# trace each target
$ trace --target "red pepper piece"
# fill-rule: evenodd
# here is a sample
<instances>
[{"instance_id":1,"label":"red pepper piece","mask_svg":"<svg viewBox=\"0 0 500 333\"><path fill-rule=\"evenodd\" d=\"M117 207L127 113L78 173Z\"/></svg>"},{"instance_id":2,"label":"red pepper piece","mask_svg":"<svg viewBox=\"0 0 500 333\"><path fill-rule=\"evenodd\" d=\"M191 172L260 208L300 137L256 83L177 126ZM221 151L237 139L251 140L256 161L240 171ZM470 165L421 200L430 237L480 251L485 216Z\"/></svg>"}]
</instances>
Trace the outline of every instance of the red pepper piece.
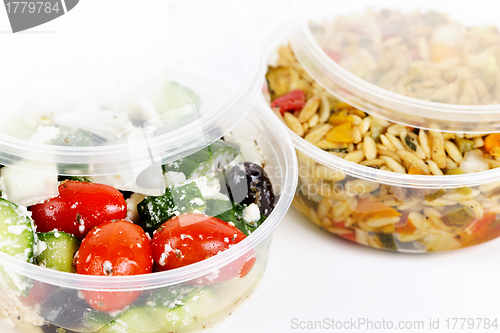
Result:
<instances>
[{"instance_id":1,"label":"red pepper piece","mask_svg":"<svg viewBox=\"0 0 500 333\"><path fill-rule=\"evenodd\" d=\"M292 90L287 94L276 99L271 103L271 108L278 107L282 115L286 112L291 111L299 110L303 108L306 102L305 99L305 95L304 91L300 90Z\"/></svg>"},{"instance_id":2,"label":"red pepper piece","mask_svg":"<svg viewBox=\"0 0 500 333\"><path fill-rule=\"evenodd\" d=\"M337 63L340 64L341 60L342 60L342 56L337 52L330 49L324 49L324 52L333 60Z\"/></svg>"}]
</instances>

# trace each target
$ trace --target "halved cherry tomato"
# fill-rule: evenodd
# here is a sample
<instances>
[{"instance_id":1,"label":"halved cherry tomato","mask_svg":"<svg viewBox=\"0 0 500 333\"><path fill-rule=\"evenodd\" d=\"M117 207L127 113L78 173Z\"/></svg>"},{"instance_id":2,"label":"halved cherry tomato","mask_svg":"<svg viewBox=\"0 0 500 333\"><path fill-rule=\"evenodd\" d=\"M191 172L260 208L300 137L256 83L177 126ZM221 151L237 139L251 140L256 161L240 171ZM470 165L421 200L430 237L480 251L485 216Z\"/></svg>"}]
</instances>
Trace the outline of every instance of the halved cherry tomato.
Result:
<instances>
[{"instance_id":1,"label":"halved cherry tomato","mask_svg":"<svg viewBox=\"0 0 500 333\"><path fill-rule=\"evenodd\" d=\"M246 237L240 230L217 218L201 214L184 214L173 218L163 224L154 235L152 243L153 256L157 269L162 271L181 267L192 264L213 256L227 249L233 245L238 243Z\"/></svg>"},{"instance_id":2,"label":"halved cherry tomato","mask_svg":"<svg viewBox=\"0 0 500 333\"><path fill-rule=\"evenodd\" d=\"M236 278L243 278L250 272L254 265L256 261L256 256L255 252L252 248L251 250L239 257L235 260L215 271L206 275L201 278L195 280L194 283L198 285L210 285L215 284L226 281Z\"/></svg>"},{"instance_id":3,"label":"halved cherry tomato","mask_svg":"<svg viewBox=\"0 0 500 333\"><path fill-rule=\"evenodd\" d=\"M92 228L104 222L112 220L117 220L125 218L127 210L126 202L121 192L110 186L100 184L75 181L66 181L59 186L59 195L42 203L31 206L32 216L37 227L37 232L48 232L55 229L61 231L71 234L82 240Z\"/></svg>"},{"instance_id":4,"label":"halved cherry tomato","mask_svg":"<svg viewBox=\"0 0 500 333\"><path fill-rule=\"evenodd\" d=\"M75 258L76 269L78 274L109 276L119 276L143 274L152 272L153 260L150 242L143 229L127 220L111 221L101 224L92 230L83 240ZM139 296L140 292L106 292L84 291L83 294L89 305L95 309L108 312L120 310L127 306Z\"/></svg>"},{"instance_id":5,"label":"halved cherry tomato","mask_svg":"<svg viewBox=\"0 0 500 333\"><path fill-rule=\"evenodd\" d=\"M48 297L48 296L58 289L55 286L38 281L34 281L34 283L31 287L27 296L21 296L21 302L28 306L34 306L37 304L42 304Z\"/></svg>"},{"instance_id":6,"label":"halved cherry tomato","mask_svg":"<svg viewBox=\"0 0 500 333\"><path fill-rule=\"evenodd\" d=\"M278 107L282 115L286 112L290 111L301 110L304 106L306 102L305 95L304 91L296 89L298 90L293 90L288 93L287 94L276 99L271 103L271 108Z\"/></svg>"}]
</instances>

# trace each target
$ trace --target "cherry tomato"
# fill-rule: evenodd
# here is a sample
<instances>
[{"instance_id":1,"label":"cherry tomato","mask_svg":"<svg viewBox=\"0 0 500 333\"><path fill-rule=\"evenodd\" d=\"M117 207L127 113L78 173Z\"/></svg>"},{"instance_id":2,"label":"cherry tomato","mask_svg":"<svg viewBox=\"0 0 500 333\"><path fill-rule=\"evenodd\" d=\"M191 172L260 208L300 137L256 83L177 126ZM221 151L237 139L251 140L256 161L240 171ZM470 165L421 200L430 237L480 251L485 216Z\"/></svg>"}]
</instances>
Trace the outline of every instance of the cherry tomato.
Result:
<instances>
[{"instance_id":1,"label":"cherry tomato","mask_svg":"<svg viewBox=\"0 0 500 333\"><path fill-rule=\"evenodd\" d=\"M246 237L240 230L217 218L201 214L184 214L173 218L163 224L154 235L152 245L153 257L157 268L162 271L181 267L201 261L229 248L233 245L238 243Z\"/></svg>"},{"instance_id":2,"label":"cherry tomato","mask_svg":"<svg viewBox=\"0 0 500 333\"><path fill-rule=\"evenodd\" d=\"M246 253L230 263L228 265L224 266L219 270L218 277L214 282L220 282L224 281L238 277L242 278L246 276L250 271L253 267L256 261L255 251L252 249Z\"/></svg>"},{"instance_id":3,"label":"cherry tomato","mask_svg":"<svg viewBox=\"0 0 500 333\"><path fill-rule=\"evenodd\" d=\"M286 112L300 110L305 106L306 100L304 91L300 90L292 90L287 94L276 99L270 104L272 108L278 107L282 115Z\"/></svg>"},{"instance_id":4,"label":"cherry tomato","mask_svg":"<svg viewBox=\"0 0 500 333\"><path fill-rule=\"evenodd\" d=\"M121 276L151 273L153 264L152 252L150 242L142 228L128 221L122 220L116 222L111 221L101 224L92 230L83 240L75 259L76 268L78 274L106 276ZM139 296L140 292L106 292L84 291L84 296L88 303L95 309L108 312L120 310L127 306Z\"/></svg>"},{"instance_id":5,"label":"cherry tomato","mask_svg":"<svg viewBox=\"0 0 500 333\"><path fill-rule=\"evenodd\" d=\"M37 232L48 232L56 229L73 235L81 240L94 227L106 221L122 219L126 217L126 202L122 194L116 189L110 186L100 184L75 181L67 181L59 185L59 195L42 203L31 206L32 216L37 227Z\"/></svg>"}]
</instances>

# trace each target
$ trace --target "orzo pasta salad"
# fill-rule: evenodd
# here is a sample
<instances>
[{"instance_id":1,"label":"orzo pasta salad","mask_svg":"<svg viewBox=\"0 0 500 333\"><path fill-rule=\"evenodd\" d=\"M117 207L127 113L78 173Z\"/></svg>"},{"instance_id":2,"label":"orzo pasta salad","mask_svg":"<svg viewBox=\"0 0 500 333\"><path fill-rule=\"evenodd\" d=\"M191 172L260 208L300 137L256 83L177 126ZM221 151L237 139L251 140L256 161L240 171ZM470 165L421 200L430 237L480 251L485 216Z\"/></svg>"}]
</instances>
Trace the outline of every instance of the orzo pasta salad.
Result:
<instances>
[{"instance_id":1,"label":"orzo pasta salad","mask_svg":"<svg viewBox=\"0 0 500 333\"><path fill-rule=\"evenodd\" d=\"M473 187L458 186L451 188L428 188L401 184L402 186L389 185L348 175L340 169L334 169L321 164L307 154L298 151L299 163L299 185L294 205L318 225L339 236L369 246L394 250L420 252L449 250L478 244L500 236L500 219L496 217L500 212L500 181ZM368 114L337 99L316 83L300 65L289 46L281 46L278 50L278 59L266 74L269 92L269 101L274 112L291 130L311 144L338 158L370 168L402 174L436 176L470 174L500 167L500 133L486 133L474 134L441 132L403 126Z\"/></svg>"},{"instance_id":2,"label":"orzo pasta salad","mask_svg":"<svg viewBox=\"0 0 500 333\"><path fill-rule=\"evenodd\" d=\"M426 12L416 11L404 14L397 10L368 10L362 14L341 16L331 22L311 23L310 28L315 39L330 57L354 75L387 90L406 96L434 102L467 105L485 105L498 104L500 100L500 66L500 34L496 26L465 26L451 19L445 14L432 11Z\"/></svg>"}]
</instances>

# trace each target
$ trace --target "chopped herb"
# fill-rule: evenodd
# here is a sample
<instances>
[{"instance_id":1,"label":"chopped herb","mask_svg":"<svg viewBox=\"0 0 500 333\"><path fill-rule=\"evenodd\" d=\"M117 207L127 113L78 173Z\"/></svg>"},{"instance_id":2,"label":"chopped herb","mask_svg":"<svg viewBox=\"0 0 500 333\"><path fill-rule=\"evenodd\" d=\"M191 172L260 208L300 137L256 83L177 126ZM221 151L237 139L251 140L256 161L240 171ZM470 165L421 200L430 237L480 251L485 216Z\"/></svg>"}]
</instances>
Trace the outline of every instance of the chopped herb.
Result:
<instances>
[{"instance_id":1,"label":"chopped herb","mask_svg":"<svg viewBox=\"0 0 500 333\"><path fill-rule=\"evenodd\" d=\"M466 152L474 150L476 147L473 140L466 139L460 138L455 139L455 141L458 148L462 154L466 153Z\"/></svg>"},{"instance_id":2,"label":"chopped herb","mask_svg":"<svg viewBox=\"0 0 500 333\"><path fill-rule=\"evenodd\" d=\"M326 151L331 152L348 153L348 148L329 148L325 149Z\"/></svg>"},{"instance_id":3,"label":"chopped herb","mask_svg":"<svg viewBox=\"0 0 500 333\"><path fill-rule=\"evenodd\" d=\"M458 205L447 207L448 213L444 216L443 221L446 225L452 226L465 227L475 219L475 213L469 207Z\"/></svg>"},{"instance_id":4,"label":"chopped herb","mask_svg":"<svg viewBox=\"0 0 500 333\"><path fill-rule=\"evenodd\" d=\"M223 203L217 202L222 200L207 200L207 205L206 214L220 219L226 222L230 222L247 236L257 229L258 225L259 226L265 221L266 217L262 214L260 219L258 221L251 223L246 222L243 218L243 211L246 207L244 205L233 203L231 208L231 202L227 201ZM221 212L221 207L228 208L227 210Z\"/></svg>"},{"instance_id":5,"label":"chopped herb","mask_svg":"<svg viewBox=\"0 0 500 333\"><path fill-rule=\"evenodd\" d=\"M443 189L441 189L437 191L428 195L424 196L424 198L428 201L433 201L442 196L445 194L445 190Z\"/></svg>"}]
</instances>

